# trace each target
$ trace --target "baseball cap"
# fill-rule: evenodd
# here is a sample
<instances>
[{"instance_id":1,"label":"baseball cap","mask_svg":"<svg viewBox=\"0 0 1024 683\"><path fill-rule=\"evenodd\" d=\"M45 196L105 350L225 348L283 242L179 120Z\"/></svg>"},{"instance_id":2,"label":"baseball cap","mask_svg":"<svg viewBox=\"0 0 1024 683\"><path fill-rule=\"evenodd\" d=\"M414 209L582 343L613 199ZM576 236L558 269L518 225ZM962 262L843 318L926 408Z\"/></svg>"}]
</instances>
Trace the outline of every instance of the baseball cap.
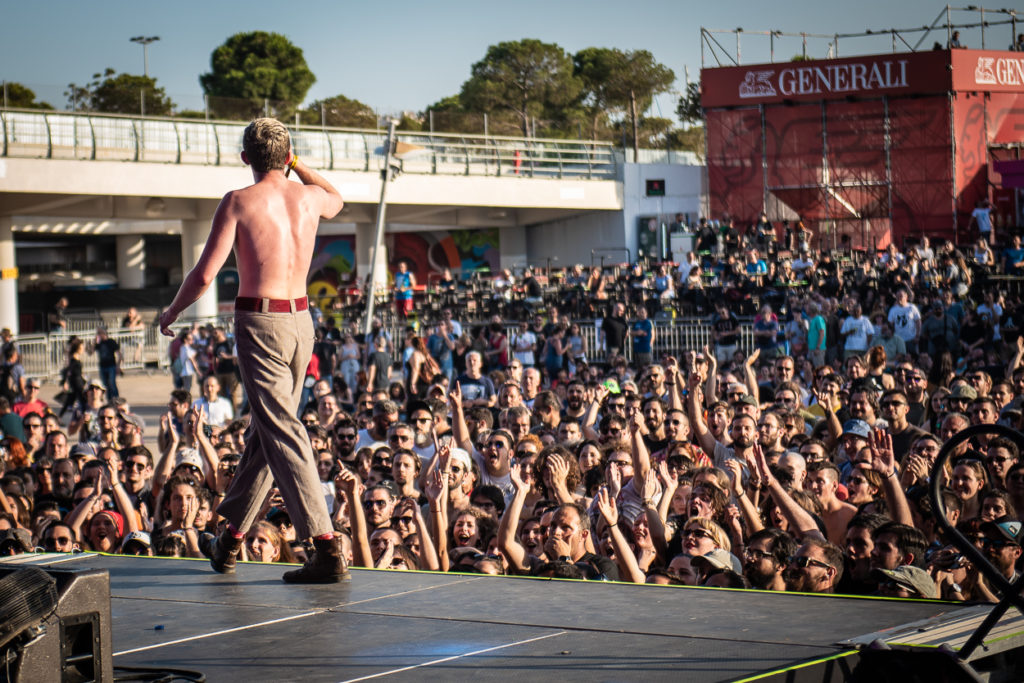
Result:
<instances>
[{"instance_id":1,"label":"baseball cap","mask_svg":"<svg viewBox=\"0 0 1024 683\"><path fill-rule=\"evenodd\" d=\"M184 465L189 465L201 470L203 469L202 459L198 452L195 448L181 448L176 455L175 468Z\"/></svg>"},{"instance_id":2,"label":"baseball cap","mask_svg":"<svg viewBox=\"0 0 1024 683\"><path fill-rule=\"evenodd\" d=\"M0 550L6 550L12 547L19 552L32 552L33 548L31 541L31 537L28 531L22 528L12 528L10 529L0 530Z\"/></svg>"},{"instance_id":3,"label":"baseball cap","mask_svg":"<svg viewBox=\"0 0 1024 683\"><path fill-rule=\"evenodd\" d=\"M971 386L967 384L958 384L949 396L950 398L967 399L972 401L978 398L977 391Z\"/></svg>"},{"instance_id":4,"label":"baseball cap","mask_svg":"<svg viewBox=\"0 0 1024 683\"><path fill-rule=\"evenodd\" d=\"M905 589L915 592L921 597L934 599L938 598L938 591L935 583L927 571L917 567L908 565L902 565L891 570L878 568L872 572L876 578L892 580Z\"/></svg>"},{"instance_id":5,"label":"baseball cap","mask_svg":"<svg viewBox=\"0 0 1024 683\"><path fill-rule=\"evenodd\" d=\"M1019 521L1010 519L1009 517L1003 517L993 521L983 523L980 528L982 532L989 531L993 532L1009 541L1021 546L1024 539L1024 525Z\"/></svg>"},{"instance_id":6,"label":"baseball cap","mask_svg":"<svg viewBox=\"0 0 1024 683\"><path fill-rule=\"evenodd\" d=\"M69 453L71 458L84 457L89 456L96 457L97 453L96 444L89 442L79 442L72 446Z\"/></svg>"},{"instance_id":7,"label":"baseball cap","mask_svg":"<svg viewBox=\"0 0 1024 683\"><path fill-rule=\"evenodd\" d=\"M132 531L127 534L124 539L121 546L122 551L129 542L137 542L151 548L152 544L151 537L149 533L142 531Z\"/></svg>"},{"instance_id":8,"label":"baseball cap","mask_svg":"<svg viewBox=\"0 0 1024 683\"><path fill-rule=\"evenodd\" d=\"M104 384L100 381L96 379L91 379L87 386L87 389L96 388L105 392L106 388Z\"/></svg>"},{"instance_id":9,"label":"baseball cap","mask_svg":"<svg viewBox=\"0 0 1024 683\"><path fill-rule=\"evenodd\" d=\"M26 380L26 384L30 387L41 388L41 381L37 378L33 377Z\"/></svg>"},{"instance_id":10,"label":"baseball cap","mask_svg":"<svg viewBox=\"0 0 1024 683\"><path fill-rule=\"evenodd\" d=\"M465 471L470 471L472 467L471 457L467 451L461 448L451 448L451 458L453 462L456 461L460 462L464 467Z\"/></svg>"},{"instance_id":11,"label":"baseball cap","mask_svg":"<svg viewBox=\"0 0 1024 683\"><path fill-rule=\"evenodd\" d=\"M748 394L736 400L736 402L750 405L756 407L760 406L757 398L749 394Z\"/></svg>"},{"instance_id":12,"label":"baseball cap","mask_svg":"<svg viewBox=\"0 0 1024 683\"><path fill-rule=\"evenodd\" d=\"M869 424L863 420L859 419L849 419L843 425L843 435L852 434L860 437L866 439L870 438L871 429Z\"/></svg>"},{"instance_id":13,"label":"baseball cap","mask_svg":"<svg viewBox=\"0 0 1024 683\"><path fill-rule=\"evenodd\" d=\"M693 557L690 564L698 568L709 568L730 570L742 575L743 573L743 568L738 558L728 551L721 548L717 548L701 556Z\"/></svg>"},{"instance_id":14,"label":"baseball cap","mask_svg":"<svg viewBox=\"0 0 1024 683\"><path fill-rule=\"evenodd\" d=\"M134 413L125 413L120 416L124 421L129 423L141 431L145 432L145 422L140 416Z\"/></svg>"}]
</instances>

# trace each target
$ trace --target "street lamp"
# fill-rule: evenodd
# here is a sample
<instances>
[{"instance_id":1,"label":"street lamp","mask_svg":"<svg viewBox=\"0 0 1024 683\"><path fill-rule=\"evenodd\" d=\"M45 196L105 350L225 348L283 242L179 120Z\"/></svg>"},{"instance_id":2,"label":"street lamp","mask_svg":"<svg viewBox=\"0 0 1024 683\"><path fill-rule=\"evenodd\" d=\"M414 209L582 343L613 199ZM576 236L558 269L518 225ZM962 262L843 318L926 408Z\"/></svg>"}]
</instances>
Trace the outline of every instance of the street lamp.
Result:
<instances>
[{"instance_id":1,"label":"street lamp","mask_svg":"<svg viewBox=\"0 0 1024 683\"><path fill-rule=\"evenodd\" d=\"M138 43L142 45L144 54L144 76L148 78L148 45L153 42L160 40L159 36L152 36L148 37L144 36L138 36L130 38L130 42Z\"/></svg>"}]
</instances>

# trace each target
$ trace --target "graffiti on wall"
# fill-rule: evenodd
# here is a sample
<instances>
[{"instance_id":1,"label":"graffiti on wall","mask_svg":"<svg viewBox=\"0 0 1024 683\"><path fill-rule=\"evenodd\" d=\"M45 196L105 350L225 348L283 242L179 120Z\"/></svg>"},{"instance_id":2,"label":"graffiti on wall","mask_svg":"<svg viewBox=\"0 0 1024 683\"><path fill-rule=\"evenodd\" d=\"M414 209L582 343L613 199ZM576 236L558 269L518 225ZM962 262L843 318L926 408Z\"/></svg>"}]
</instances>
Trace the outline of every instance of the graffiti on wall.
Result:
<instances>
[{"instance_id":1,"label":"graffiti on wall","mask_svg":"<svg viewBox=\"0 0 1024 683\"><path fill-rule=\"evenodd\" d=\"M456 277L483 270L497 272L500 268L500 241L498 228L488 229L392 233L386 236L389 256L389 268L394 271L399 261L405 260L421 285L427 283L430 273L441 273L446 268L450 268Z\"/></svg>"}]
</instances>

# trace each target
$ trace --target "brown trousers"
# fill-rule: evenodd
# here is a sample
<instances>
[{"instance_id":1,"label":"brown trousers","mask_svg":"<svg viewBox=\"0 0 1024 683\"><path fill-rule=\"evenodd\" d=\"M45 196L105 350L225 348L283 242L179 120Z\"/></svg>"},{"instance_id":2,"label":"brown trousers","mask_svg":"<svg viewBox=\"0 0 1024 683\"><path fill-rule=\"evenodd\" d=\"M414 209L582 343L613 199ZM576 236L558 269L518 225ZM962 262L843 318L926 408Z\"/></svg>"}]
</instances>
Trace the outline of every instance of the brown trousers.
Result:
<instances>
[{"instance_id":1,"label":"brown trousers","mask_svg":"<svg viewBox=\"0 0 1024 683\"><path fill-rule=\"evenodd\" d=\"M296 414L306 368L311 357L314 339L312 320L308 311L273 313L236 311L235 329L239 368L250 406L251 416L244 453L224 499L217 511L243 533L255 523L272 484L278 487L296 530L297 538L303 539L333 532L309 438Z\"/></svg>"}]
</instances>

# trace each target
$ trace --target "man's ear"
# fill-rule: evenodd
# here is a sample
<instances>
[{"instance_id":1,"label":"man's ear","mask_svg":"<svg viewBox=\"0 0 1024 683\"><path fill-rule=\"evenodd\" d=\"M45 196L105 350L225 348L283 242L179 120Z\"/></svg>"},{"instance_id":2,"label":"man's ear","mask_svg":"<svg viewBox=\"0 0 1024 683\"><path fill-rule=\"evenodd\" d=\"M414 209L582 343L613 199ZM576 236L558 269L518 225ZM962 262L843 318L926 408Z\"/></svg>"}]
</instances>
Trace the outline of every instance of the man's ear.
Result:
<instances>
[{"instance_id":1,"label":"man's ear","mask_svg":"<svg viewBox=\"0 0 1024 683\"><path fill-rule=\"evenodd\" d=\"M243 150L240 154L241 159L245 165L249 165L249 160L245 151Z\"/></svg>"}]
</instances>

